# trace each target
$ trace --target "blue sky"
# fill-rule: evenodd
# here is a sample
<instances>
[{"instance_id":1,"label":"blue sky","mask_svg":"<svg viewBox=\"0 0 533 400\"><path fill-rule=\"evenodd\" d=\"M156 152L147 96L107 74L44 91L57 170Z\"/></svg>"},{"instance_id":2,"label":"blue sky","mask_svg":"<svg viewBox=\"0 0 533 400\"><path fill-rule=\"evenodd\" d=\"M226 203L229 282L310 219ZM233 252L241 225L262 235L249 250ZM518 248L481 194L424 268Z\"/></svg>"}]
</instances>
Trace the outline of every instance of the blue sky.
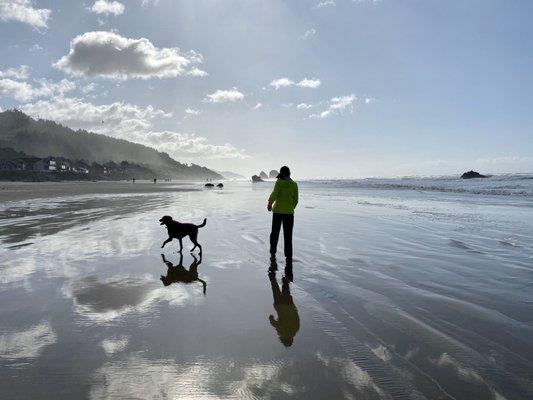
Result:
<instances>
[{"instance_id":1,"label":"blue sky","mask_svg":"<svg viewBox=\"0 0 533 400\"><path fill-rule=\"evenodd\" d=\"M83 128L153 146L182 161L205 165L220 170L231 170L248 175L288 164L298 177L351 177L456 174L472 168L487 172L533 172L533 23L533 3L529 1L353 0L264 0L111 0L63 1L0 0L0 108L18 107L32 115L56 120L75 128Z\"/></svg>"}]
</instances>

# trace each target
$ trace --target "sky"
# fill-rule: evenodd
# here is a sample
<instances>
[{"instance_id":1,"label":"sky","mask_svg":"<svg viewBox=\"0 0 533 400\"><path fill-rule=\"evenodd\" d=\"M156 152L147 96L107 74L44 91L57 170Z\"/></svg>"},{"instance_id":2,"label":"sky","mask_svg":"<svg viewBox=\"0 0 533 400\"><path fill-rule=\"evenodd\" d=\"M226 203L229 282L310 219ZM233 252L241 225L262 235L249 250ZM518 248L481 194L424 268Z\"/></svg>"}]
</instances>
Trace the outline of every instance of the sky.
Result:
<instances>
[{"instance_id":1,"label":"sky","mask_svg":"<svg viewBox=\"0 0 533 400\"><path fill-rule=\"evenodd\" d=\"M524 0L141 0L0 0L0 109L19 108L30 115L151 146L168 153L177 160L249 175L287 165L298 178L339 178L449 175L475 169L483 173L533 172L533 2Z\"/></svg>"}]
</instances>

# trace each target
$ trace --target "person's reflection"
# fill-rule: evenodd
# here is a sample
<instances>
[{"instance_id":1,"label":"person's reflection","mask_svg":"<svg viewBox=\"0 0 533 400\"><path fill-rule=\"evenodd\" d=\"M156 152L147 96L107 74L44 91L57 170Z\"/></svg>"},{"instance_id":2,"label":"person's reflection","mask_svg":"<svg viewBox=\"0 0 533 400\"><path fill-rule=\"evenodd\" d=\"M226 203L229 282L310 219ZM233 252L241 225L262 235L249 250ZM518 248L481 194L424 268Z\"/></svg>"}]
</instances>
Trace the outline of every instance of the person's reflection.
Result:
<instances>
[{"instance_id":1,"label":"person's reflection","mask_svg":"<svg viewBox=\"0 0 533 400\"><path fill-rule=\"evenodd\" d=\"M173 283L181 282L186 283L191 283L197 281L203 284L203 293L206 294L206 289L207 285L205 281L199 278L197 268L201 264L202 260L201 253L200 255L199 261L195 256L191 254L194 260L191 264L188 271L183 265L183 255L184 254L180 253L180 259L178 265L173 265L171 262L167 261L164 254L161 254L162 260L168 267L166 276L161 275L160 280L163 282L164 286L168 286Z\"/></svg>"},{"instance_id":2,"label":"person's reflection","mask_svg":"<svg viewBox=\"0 0 533 400\"><path fill-rule=\"evenodd\" d=\"M275 272L271 267L268 275L270 280L274 301L274 307L278 316L277 321L272 314L269 317L270 324L275 328L281 342L287 347L291 346L296 335L300 327L300 322L298 312L290 292L290 286L289 282L292 281L292 266L285 267L285 275L282 280L282 286L281 291L277 280Z\"/></svg>"}]
</instances>

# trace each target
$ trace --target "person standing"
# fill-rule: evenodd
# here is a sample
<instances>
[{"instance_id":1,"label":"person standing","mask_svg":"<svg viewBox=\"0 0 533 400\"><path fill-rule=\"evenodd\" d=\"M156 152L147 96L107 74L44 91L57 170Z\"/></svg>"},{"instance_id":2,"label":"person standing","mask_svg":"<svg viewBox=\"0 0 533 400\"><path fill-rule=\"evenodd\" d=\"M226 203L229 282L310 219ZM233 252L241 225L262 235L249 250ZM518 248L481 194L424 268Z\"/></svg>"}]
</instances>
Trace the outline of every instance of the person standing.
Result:
<instances>
[{"instance_id":1,"label":"person standing","mask_svg":"<svg viewBox=\"0 0 533 400\"><path fill-rule=\"evenodd\" d=\"M292 263L293 250L292 241L292 236L294 221L294 210L298 203L298 184L290 178L290 170L287 166L283 166L280 170L273 190L268 200L267 210L273 212L272 221L272 228L270 236L270 248L271 260L275 261L277 246L281 227L283 224L284 244L284 254L288 263Z\"/></svg>"}]
</instances>

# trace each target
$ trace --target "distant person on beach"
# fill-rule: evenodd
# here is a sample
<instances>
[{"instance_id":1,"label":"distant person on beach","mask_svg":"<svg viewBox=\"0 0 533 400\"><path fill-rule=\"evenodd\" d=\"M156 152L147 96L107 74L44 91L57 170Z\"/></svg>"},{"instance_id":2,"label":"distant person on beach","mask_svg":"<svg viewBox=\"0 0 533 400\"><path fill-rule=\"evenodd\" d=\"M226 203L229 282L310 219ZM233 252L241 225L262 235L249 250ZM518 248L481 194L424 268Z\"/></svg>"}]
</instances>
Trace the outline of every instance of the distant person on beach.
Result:
<instances>
[{"instance_id":1,"label":"distant person on beach","mask_svg":"<svg viewBox=\"0 0 533 400\"><path fill-rule=\"evenodd\" d=\"M278 241L281 228L283 224L284 244L284 253L287 263L292 263L293 250L292 243L292 236L294 221L294 210L298 202L298 184L292 180L290 176L290 170L287 166L283 166L280 170L273 190L268 200L267 210L273 212L272 223L272 228L270 236L270 248L271 260L275 262Z\"/></svg>"},{"instance_id":2,"label":"distant person on beach","mask_svg":"<svg viewBox=\"0 0 533 400\"><path fill-rule=\"evenodd\" d=\"M154 184L156 184L157 183L157 179L155 177L153 180Z\"/></svg>"}]
</instances>

